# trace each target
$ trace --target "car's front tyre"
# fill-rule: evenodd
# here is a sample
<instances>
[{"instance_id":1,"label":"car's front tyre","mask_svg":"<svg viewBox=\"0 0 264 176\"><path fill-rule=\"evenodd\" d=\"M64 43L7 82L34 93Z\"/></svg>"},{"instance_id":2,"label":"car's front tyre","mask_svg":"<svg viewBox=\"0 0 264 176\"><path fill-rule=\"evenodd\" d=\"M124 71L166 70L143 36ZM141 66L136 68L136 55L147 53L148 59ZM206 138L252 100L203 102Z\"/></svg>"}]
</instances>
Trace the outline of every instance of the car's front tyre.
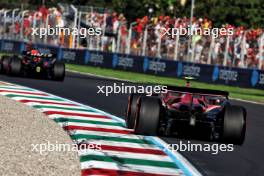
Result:
<instances>
[{"instance_id":1,"label":"car's front tyre","mask_svg":"<svg viewBox=\"0 0 264 176\"><path fill-rule=\"evenodd\" d=\"M65 64L61 62L55 62L53 68L53 80L59 81L63 81L65 76Z\"/></svg>"},{"instance_id":2,"label":"car's front tyre","mask_svg":"<svg viewBox=\"0 0 264 176\"><path fill-rule=\"evenodd\" d=\"M131 93L133 94L129 95L128 100L128 104L127 106L125 119L127 128L132 129L134 129L136 116L137 105L138 101L141 96L144 96L144 94L135 93Z\"/></svg>"}]
</instances>

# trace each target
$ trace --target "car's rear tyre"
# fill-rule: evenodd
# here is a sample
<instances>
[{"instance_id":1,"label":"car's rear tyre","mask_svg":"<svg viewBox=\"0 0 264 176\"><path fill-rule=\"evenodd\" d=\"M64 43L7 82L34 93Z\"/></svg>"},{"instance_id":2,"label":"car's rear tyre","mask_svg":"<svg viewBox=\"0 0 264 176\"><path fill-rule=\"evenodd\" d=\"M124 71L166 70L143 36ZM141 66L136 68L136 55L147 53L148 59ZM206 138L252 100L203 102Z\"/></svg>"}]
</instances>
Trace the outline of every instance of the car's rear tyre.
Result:
<instances>
[{"instance_id":1,"label":"car's rear tyre","mask_svg":"<svg viewBox=\"0 0 264 176\"><path fill-rule=\"evenodd\" d=\"M9 58L9 56L7 55L3 55L0 60L0 73L3 73L3 60L7 58Z\"/></svg>"},{"instance_id":2,"label":"car's rear tyre","mask_svg":"<svg viewBox=\"0 0 264 176\"><path fill-rule=\"evenodd\" d=\"M230 143L240 145L244 144L243 143L245 138L246 126L246 109L240 106L229 105L224 108L223 126L222 135L222 140L226 143Z\"/></svg>"},{"instance_id":3,"label":"car's rear tyre","mask_svg":"<svg viewBox=\"0 0 264 176\"><path fill-rule=\"evenodd\" d=\"M53 68L53 80L59 81L63 81L65 76L65 64L61 62L55 62Z\"/></svg>"},{"instance_id":4,"label":"car's rear tyre","mask_svg":"<svg viewBox=\"0 0 264 176\"><path fill-rule=\"evenodd\" d=\"M9 65L11 60L11 57L9 56L4 56L2 57L1 72L3 73L7 73L9 69Z\"/></svg>"},{"instance_id":5,"label":"car's rear tyre","mask_svg":"<svg viewBox=\"0 0 264 176\"><path fill-rule=\"evenodd\" d=\"M13 56L11 59L9 66L9 68L7 72L8 72L8 75L13 76L18 76L21 72L21 68L22 66L20 58L16 57L18 56Z\"/></svg>"},{"instance_id":6,"label":"car's rear tyre","mask_svg":"<svg viewBox=\"0 0 264 176\"><path fill-rule=\"evenodd\" d=\"M136 114L137 106L138 101L141 96L144 96L144 94L132 93L128 98L128 103L126 113L126 117L125 121L126 121L127 128L132 129L134 129L135 123Z\"/></svg>"},{"instance_id":7,"label":"car's rear tyre","mask_svg":"<svg viewBox=\"0 0 264 176\"><path fill-rule=\"evenodd\" d=\"M3 66L2 62L3 58L1 58L0 61L0 72L1 74L3 70Z\"/></svg>"},{"instance_id":8,"label":"car's rear tyre","mask_svg":"<svg viewBox=\"0 0 264 176\"><path fill-rule=\"evenodd\" d=\"M137 108L137 112L135 128L134 129L136 134L156 136L158 133L159 122L161 111L161 103L159 98L155 97L149 97L145 96L140 98L139 103Z\"/></svg>"}]
</instances>

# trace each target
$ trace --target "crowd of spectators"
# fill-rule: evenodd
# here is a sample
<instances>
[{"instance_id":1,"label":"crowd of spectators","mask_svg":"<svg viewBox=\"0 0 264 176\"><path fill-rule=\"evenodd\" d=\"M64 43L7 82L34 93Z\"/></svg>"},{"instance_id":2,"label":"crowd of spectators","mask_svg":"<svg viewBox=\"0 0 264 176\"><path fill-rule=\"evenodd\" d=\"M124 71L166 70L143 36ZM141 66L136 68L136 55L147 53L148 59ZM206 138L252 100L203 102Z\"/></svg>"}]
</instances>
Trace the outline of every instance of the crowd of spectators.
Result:
<instances>
[{"instance_id":1,"label":"crowd of spectators","mask_svg":"<svg viewBox=\"0 0 264 176\"><path fill-rule=\"evenodd\" d=\"M10 20L6 20L10 23L7 23L5 28L4 30L2 25L2 30L1 35L5 37L5 38L21 40L22 39L26 41L30 41L34 40L36 42L42 42L44 41L44 37L36 36L31 35L33 31L32 28L44 28L48 25L48 26L53 27L57 26L58 27L64 27L65 25L65 21L67 20L64 20L62 14L59 10L58 8L49 8L49 9L43 6L42 6L36 11L32 11L32 10L25 13L23 19L21 18L23 13L18 11L15 15L16 19L15 17L14 23ZM61 41L59 41L60 37L48 36L47 37L47 41L51 44L56 44L54 45L61 43ZM11 18L12 11L10 11L8 19ZM1 18L1 23L3 23L3 21ZM46 26L47 21L48 23ZM49 18L48 20L46 19ZM35 25L34 23L35 20Z\"/></svg>"},{"instance_id":2,"label":"crowd of spectators","mask_svg":"<svg viewBox=\"0 0 264 176\"><path fill-rule=\"evenodd\" d=\"M245 27L241 26L236 27L229 24L223 24L220 28L231 28L233 31L233 35L220 35L216 38L211 35L194 35L191 37L188 35L179 36L178 41L176 38L169 35L165 35L161 37L161 30L165 28L190 28L190 19L186 17L180 18L167 16L151 17L145 16L142 18L138 18L132 26L131 24L132 32L130 43L130 54L136 55L140 55L144 54L151 57L159 57L169 59L175 59L185 61L189 61L206 64L215 64L247 68L257 68L264 69L264 30L260 28L254 29L246 29ZM120 14L119 16L116 12L107 15L107 22L106 26L118 34L118 30L119 26L121 35L119 52L124 53L126 52L126 47L128 44L127 40L129 39L129 29L130 25L126 22L124 15ZM195 18L194 16L192 23L192 28L210 29L214 28L213 22L207 18ZM146 45L144 47L144 34L147 29ZM262 53L260 53L261 49L263 46ZM159 47L159 41L160 43L160 50Z\"/></svg>"},{"instance_id":3,"label":"crowd of spectators","mask_svg":"<svg viewBox=\"0 0 264 176\"><path fill-rule=\"evenodd\" d=\"M84 12L80 20L90 26L102 28L104 33L114 35L104 35L100 37L89 36L84 39L78 38L77 47L87 47L91 49L97 49L122 53L129 53L135 55L146 55L150 57L157 57L174 60L189 61L198 63L209 64L216 64L230 66L250 68L257 68L264 69L264 50L260 46L264 47L264 33L263 29L247 29L242 26L237 27L227 24L223 24L222 28L232 28L234 32L233 35L220 35L216 38L211 35L179 35L179 37L173 37L169 35L161 35L162 30L170 28L181 28L190 29L190 19L186 17L181 18L166 16L152 17L146 16L139 18L131 25L123 14L119 14L115 12L105 11L102 13L95 11ZM21 37L21 25L23 25L23 35L24 39L32 40L32 28L35 14L36 22L35 26L40 27L45 27L48 14L50 14L48 22L49 26L69 27L73 27L73 22L67 19L64 14L63 9L55 8L49 8L42 7L37 11L28 12L22 24L18 19L14 25L9 25L5 32L17 37ZM60 35L62 36L48 36L47 41L50 44L60 45L66 47L70 47L74 41L72 41L72 36ZM198 18L194 17L192 23L192 28L209 29L214 27L213 22L207 18ZM44 40L39 38L33 40L40 42Z\"/></svg>"},{"instance_id":4,"label":"crowd of spectators","mask_svg":"<svg viewBox=\"0 0 264 176\"><path fill-rule=\"evenodd\" d=\"M190 20L187 18L172 18L168 16L163 16L151 18L145 17L136 20L136 24L133 28L131 44L132 50L132 54L141 55L143 48L144 29L148 28L148 33L146 49L146 55L153 57L158 57L196 62L197 63L226 65L229 66L236 66L241 67L254 68L258 66L260 62L264 62L264 51L261 55L260 51L261 39L263 40L262 47L264 42L263 29L247 29L242 26L241 27L237 27L225 24L221 28L232 28L234 32L233 35L220 35L216 38L210 35L193 35L191 39L189 35L179 36L178 42L174 37L167 35L161 36L160 53L158 53L159 39L161 35L160 30L164 28L189 28L190 24ZM213 22L206 18L194 18L192 22L193 28L199 28L203 29L208 28L213 28ZM174 57L176 41L177 43L177 56Z\"/></svg>"}]
</instances>

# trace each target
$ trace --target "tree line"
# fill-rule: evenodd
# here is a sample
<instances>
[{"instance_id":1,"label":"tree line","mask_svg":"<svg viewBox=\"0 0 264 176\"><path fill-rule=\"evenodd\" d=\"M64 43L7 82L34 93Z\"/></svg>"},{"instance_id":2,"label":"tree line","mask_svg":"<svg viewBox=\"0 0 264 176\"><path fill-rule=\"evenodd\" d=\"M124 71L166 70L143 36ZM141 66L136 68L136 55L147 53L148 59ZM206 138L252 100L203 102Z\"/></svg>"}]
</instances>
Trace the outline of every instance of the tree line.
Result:
<instances>
[{"instance_id":1,"label":"tree line","mask_svg":"<svg viewBox=\"0 0 264 176\"><path fill-rule=\"evenodd\" d=\"M137 17L150 16L155 16L166 15L180 17L190 17L191 0L21 0L23 1L11 0L8 1L4 0L0 0L0 7L9 7L7 8L17 7L21 6L22 3L24 8L25 7L33 8L42 4L43 3L48 6L55 6L59 3L72 3L76 5L82 5L97 6L108 8L124 14L130 22L135 21ZM236 26L244 26L248 28L258 28L256 27L264 28L264 0L195 0L194 16L198 18L207 18L213 21L214 25L217 27L227 23L232 24ZM149 11L150 8L154 12Z\"/></svg>"}]
</instances>

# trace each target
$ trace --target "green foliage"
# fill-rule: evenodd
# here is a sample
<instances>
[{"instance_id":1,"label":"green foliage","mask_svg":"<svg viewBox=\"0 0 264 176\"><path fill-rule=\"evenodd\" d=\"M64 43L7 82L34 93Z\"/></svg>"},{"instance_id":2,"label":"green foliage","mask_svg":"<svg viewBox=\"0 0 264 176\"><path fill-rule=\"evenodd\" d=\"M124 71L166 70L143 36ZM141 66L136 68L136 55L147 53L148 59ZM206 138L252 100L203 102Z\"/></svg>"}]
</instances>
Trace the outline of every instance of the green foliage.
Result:
<instances>
[{"instance_id":1,"label":"green foliage","mask_svg":"<svg viewBox=\"0 0 264 176\"><path fill-rule=\"evenodd\" d=\"M223 24L227 23L232 24L238 26L242 25L248 27L263 27L264 21L264 5L263 0L196 0L195 4L194 15L196 18L202 17L206 17L213 20L214 24L219 27ZM149 15L148 10L151 6L154 10L153 15L165 15L178 16L182 17L190 15L191 4L191 0L187 0L185 7L180 6L180 0L113 0L113 5L114 9L125 14L131 22L137 18L145 15ZM171 5L173 8L172 10Z\"/></svg>"},{"instance_id":2,"label":"green foliage","mask_svg":"<svg viewBox=\"0 0 264 176\"><path fill-rule=\"evenodd\" d=\"M237 26L242 25L248 27L264 27L264 0L195 0L194 16L198 18L201 17L206 17L212 20L217 27L221 26L221 25L226 23L233 24ZM57 3L61 2L66 3L70 3L74 2L80 5L87 5L102 6L108 8L112 8L118 12L124 14L130 22L135 20L136 18L146 16L144 15L151 16L166 15L175 16L179 17L190 16L191 0L186 0L185 8L180 5L181 0L72 0L45 0L45 4L49 6L56 6ZM42 4L42 0L21 0L23 1L11 0L8 1L4 0L0 0L0 6L8 8L20 7L23 3L25 8L34 8ZM154 9L153 14L148 13L149 8Z\"/></svg>"}]
</instances>

